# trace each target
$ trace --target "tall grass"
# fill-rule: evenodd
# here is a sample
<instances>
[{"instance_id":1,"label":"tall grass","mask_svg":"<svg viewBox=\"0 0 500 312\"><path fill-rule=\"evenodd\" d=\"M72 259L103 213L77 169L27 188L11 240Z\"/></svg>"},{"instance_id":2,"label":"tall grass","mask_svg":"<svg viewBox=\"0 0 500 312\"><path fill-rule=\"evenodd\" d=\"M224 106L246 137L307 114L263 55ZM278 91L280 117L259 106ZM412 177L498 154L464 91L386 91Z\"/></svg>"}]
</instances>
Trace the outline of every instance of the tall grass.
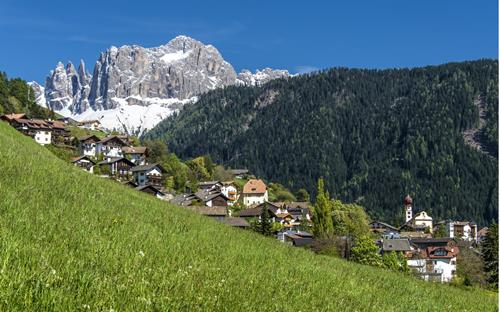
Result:
<instances>
[{"instance_id":1,"label":"tall grass","mask_svg":"<svg viewBox=\"0 0 500 312\"><path fill-rule=\"evenodd\" d=\"M478 290L462 290L450 286L427 283L399 274L316 255L306 251L285 246L273 239L262 237L254 233L232 228L184 209L176 207L108 180L96 177L71 166L5 124L0 122L0 310L64 311L77 310L146 311L150 310L213 311L401 311L493 311L498 309L496 294Z\"/></svg>"}]
</instances>

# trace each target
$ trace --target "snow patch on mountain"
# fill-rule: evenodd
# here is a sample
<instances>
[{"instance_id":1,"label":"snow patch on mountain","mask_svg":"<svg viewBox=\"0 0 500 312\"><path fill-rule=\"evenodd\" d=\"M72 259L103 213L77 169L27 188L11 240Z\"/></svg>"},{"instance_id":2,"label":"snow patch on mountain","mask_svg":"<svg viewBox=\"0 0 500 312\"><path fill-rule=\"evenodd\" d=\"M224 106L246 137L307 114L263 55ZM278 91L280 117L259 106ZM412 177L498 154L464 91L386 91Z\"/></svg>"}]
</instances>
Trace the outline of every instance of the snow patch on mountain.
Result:
<instances>
[{"instance_id":1,"label":"snow patch on mountain","mask_svg":"<svg viewBox=\"0 0 500 312\"><path fill-rule=\"evenodd\" d=\"M103 127L136 134L140 134L152 128L161 120L181 108L184 104L195 102L198 96L216 88L234 85L258 86L277 78L290 77L288 71L266 68L254 74L247 70L237 75L232 66L226 61L215 47L185 36L178 36L160 47L146 48L135 45L113 46L101 53L95 64L92 75L87 72L83 60L76 69L71 62L66 65L59 62L46 78L45 87L41 86L35 82L31 84L39 104L49 108L60 114L77 120L96 119L101 121Z\"/></svg>"}]
</instances>

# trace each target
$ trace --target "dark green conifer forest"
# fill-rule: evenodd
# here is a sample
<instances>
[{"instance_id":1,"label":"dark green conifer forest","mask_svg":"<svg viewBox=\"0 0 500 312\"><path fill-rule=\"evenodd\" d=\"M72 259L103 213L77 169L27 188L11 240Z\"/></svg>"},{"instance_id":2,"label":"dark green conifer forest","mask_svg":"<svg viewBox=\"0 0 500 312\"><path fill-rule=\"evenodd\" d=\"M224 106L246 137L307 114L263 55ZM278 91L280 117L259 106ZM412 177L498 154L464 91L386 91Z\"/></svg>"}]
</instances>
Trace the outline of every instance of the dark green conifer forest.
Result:
<instances>
[{"instance_id":1,"label":"dark green conifer forest","mask_svg":"<svg viewBox=\"0 0 500 312\"><path fill-rule=\"evenodd\" d=\"M372 218L397 224L402 222L402 200L407 193L414 198L414 211L425 210L436 219L448 218L473 220L483 225L497 218L498 204L497 158L498 152L498 62L494 60L480 60L412 69L373 70L338 68L287 79L274 80L260 87L229 87L212 91L202 96L197 103L185 106L179 113L165 120L147 134L146 138L160 138L168 143L170 150L185 159L201 155L210 155L216 162L232 167L246 167L257 176L283 184L294 191L304 188L314 197L317 178L323 177L326 188L332 197L364 206Z\"/></svg>"}]
</instances>

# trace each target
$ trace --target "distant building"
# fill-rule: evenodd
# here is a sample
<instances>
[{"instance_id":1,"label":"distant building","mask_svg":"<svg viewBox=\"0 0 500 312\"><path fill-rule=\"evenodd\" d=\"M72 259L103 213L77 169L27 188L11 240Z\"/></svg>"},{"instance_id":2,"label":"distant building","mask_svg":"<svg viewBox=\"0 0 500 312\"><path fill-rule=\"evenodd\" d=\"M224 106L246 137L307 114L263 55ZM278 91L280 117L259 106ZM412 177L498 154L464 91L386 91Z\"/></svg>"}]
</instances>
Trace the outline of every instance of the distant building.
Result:
<instances>
[{"instance_id":1,"label":"distant building","mask_svg":"<svg viewBox=\"0 0 500 312\"><path fill-rule=\"evenodd\" d=\"M221 182L222 186L220 188L221 193L228 198L228 204L229 206L233 206L239 198L238 195L237 189L233 182Z\"/></svg>"},{"instance_id":2,"label":"distant building","mask_svg":"<svg viewBox=\"0 0 500 312\"><path fill-rule=\"evenodd\" d=\"M71 159L71 162L75 165L87 171L92 173L93 171L93 167L95 164L95 163L92 159L85 155L77 157Z\"/></svg>"},{"instance_id":3,"label":"distant building","mask_svg":"<svg viewBox=\"0 0 500 312\"><path fill-rule=\"evenodd\" d=\"M413 200L408 194L404 200L405 224L399 228L399 231L429 231L431 234L433 230L433 221L432 217L428 215L425 211L422 211L413 216Z\"/></svg>"},{"instance_id":4,"label":"distant building","mask_svg":"<svg viewBox=\"0 0 500 312\"><path fill-rule=\"evenodd\" d=\"M474 222L470 222L448 221L445 226L446 232L448 236L452 238L456 238L469 241L477 241L477 226Z\"/></svg>"},{"instance_id":5,"label":"distant building","mask_svg":"<svg viewBox=\"0 0 500 312\"><path fill-rule=\"evenodd\" d=\"M128 146L123 146L122 148L122 152L123 156L127 158L137 165L145 165L146 163L146 159L148 151L146 147L138 146L140 147Z\"/></svg>"},{"instance_id":6,"label":"distant building","mask_svg":"<svg viewBox=\"0 0 500 312\"><path fill-rule=\"evenodd\" d=\"M409 267L418 275L423 279L442 282L450 282L456 275L457 256L459 252L459 249L453 239L449 238L440 238L420 239L411 239L410 242L415 251L412 259L407 260Z\"/></svg>"},{"instance_id":7,"label":"distant building","mask_svg":"<svg viewBox=\"0 0 500 312\"><path fill-rule=\"evenodd\" d=\"M249 175L249 170L245 169L229 169L230 173L236 178L244 178Z\"/></svg>"},{"instance_id":8,"label":"distant building","mask_svg":"<svg viewBox=\"0 0 500 312\"><path fill-rule=\"evenodd\" d=\"M268 201L268 194L267 187L263 181L259 179L251 179L244 185L242 194L243 198L243 204L248 207L249 206L261 204Z\"/></svg>"},{"instance_id":9,"label":"distant building","mask_svg":"<svg viewBox=\"0 0 500 312\"><path fill-rule=\"evenodd\" d=\"M18 131L33 138L38 144L45 145L55 143L69 143L70 139L69 131L65 128L65 124L63 122L50 120L36 119L25 119L26 115L21 113L22 114L9 114L0 116L0 119L7 122Z\"/></svg>"},{"instance_id":10,"label":"distant building","mask_svg":"<svg viewBox=\"0 0 500 312\"><path fill-rule=\"evenodd\" d=\"M96 131L94 130L99 130L101 129L101 125L100 121L96 120L84 120L86 121L82 121L78 122L77 126L84 129L91 130Z\"/></svg>"},{"instance_id":11,"label":"distant building","mask_svg":"<svg viewBox=\"0 0 500 312\"><path fill-rule=\"evenodd\" d=\"M94 135L88 135L83 137L79 138L79 144L80 152L84 155L92 157L96 157L98 156L97 149L97 143L100 142L100 138Z\"/></svg>"},{"instance_id":12,"label":"distant building","mask_svg":"<svg viewBox=\"0 0 500 312\"><path fill-rule=\"evenodd\" d=\"M150 194L160 199L165 199L165 194L157 188L155 186L148 184L149 185L144 185L135 187L135 191L136 190Z\"/></svg>"},{"instance_id":13,"label":"distant building","mask_svg":"<svg viewBox=\"0 0 500 312\"><path fill-rule=\"evenodd\" d=\"M133 175L133 180L138 186L142 186L150 184L159 187L163 187L163 174L165 171L161 165L157 164L151 164L149 165L142 165L136 166L130 169Z\"/></svg>"},{"instance_id":14,"label":"distant building","mask_svg":"<svg viewBox=\"0 0 500 312\"><path fill-rule=\"evenodd\" d=\"M118 177L125 178L131 173L131 168L135 166L134 165L131 161L125 158L121 157L117 158L112 158L102 161L96 164L100 167L101 174L106 166L106 169L107 167L110 174L110 175Z\"/></svg>"}]
</instances>

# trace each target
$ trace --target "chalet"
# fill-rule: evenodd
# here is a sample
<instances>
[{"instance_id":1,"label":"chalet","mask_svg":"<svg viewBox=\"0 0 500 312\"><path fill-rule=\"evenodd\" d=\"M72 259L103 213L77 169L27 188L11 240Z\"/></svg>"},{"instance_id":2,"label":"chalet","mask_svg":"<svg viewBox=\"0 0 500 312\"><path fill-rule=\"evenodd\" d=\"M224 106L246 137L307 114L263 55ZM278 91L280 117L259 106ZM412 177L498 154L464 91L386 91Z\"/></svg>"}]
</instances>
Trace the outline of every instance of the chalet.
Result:
<instances>
[{"instance_id":1,"label":"chalet","mask_svg":"<svg viewBox=\"0 0 500 312\"><path fill-rule=\"evenodd\" d=\"M0 120L7 121L5 122L11 123L13 120L18 119L27 119L26 116L26 114L22 113L11 113L13 114L8 114L2 115L0 116Z\"/></svg>"},{"instance_id":2,"label":"chalet","mask_svg":"<svg viewBox=\"0 0 500 312\"><path fill-rule=\"evenodd\" d=\"M240 211L239 212L239 217L242 217L248 219L255 218L260 219L260 217L262 213L264 207L267 207L268 210L271 218L275 218L276 217L276 213L281 212L281 207L271 203L264 203L254 207L245 209Z\"/></svg>"},{"instance_id":3,"label":"chalet","mask_svg":"<svg viewBox=\"0 0 500 312\"><path fill-rule=\"evenodd\" d=\"M304 231L300 231L284 230L285 231L280 231L277 235L278 240L292 246L299 247L311 245L313 241L313 235L309 233Z\"/></svg>"},{"instance_id":4,"label":"chalet","mask_svg":"<svg viewBox=\"0 0 500 312\"><path fill-rule=\"evenodd\" d=\"M228 206L228 198L223 194L219 191L201 190L199 190L194 194L197 200L201 202L206 206L210 207L215 206L220 206L224 207Z\"/></svg>"},{"instance_id":5,"label":"chalet","mask_svg":"<svg viewBox=\"0 0 500 312\"><path fill-rule=\"evenodd\" d=\"M101 154L106 158L119 157L123 157L122 147L127 146L127 142L114 135L112 135L104 138L96 143L97 154Z\"/></svg>"},{"instance_id":6,"label":"chalet","mask_svg":"<svg viewBox=\"0 0 500 312\"><path fill-rule=\"evenodd\" d=\"M399 232L398 228L395 227L387 223L386 223L379 221L373 221L369 224L370 230L371 232L378 233L399 233Z\"/></svg>"},{"instance_id":7,"label":"chalet","mask_svg":"<svg viewBox=\"0 0 500 312\"><path fill-rule=\"evenodd\" d=\"M77 157L71 159L71 161L74 165L79 167L87 171L92 173L93 171L93 167L95 164L95 163L92 159L85 155Z\"/></svg>"},{"instance_id":8,"label":"chalet","mask_svg":"<svg viewBox=\"0 0 500 312\"><path fill-rule=\"evenodd\" d=\"M268 193L267 188L265 184L262 180L258 179L251 179L244 185L242 194L243 198L243 204L247 207L255 205L261 204L268 201Z\"/></svg>"},{"instance_id":9,"label":"chalet","mask_svg":"<svg viewBox=\"0 0 500 312\"><path fill-rule=\"evenodd\" d=\"M237 189L233 182L229 181L230 182L221 182L222 186L220 188L221 193L228 198L228 204L229 206L233 206L235 204L239 197L238 196Z\"/></svg>"},{"instance_id":10,"label":"chalet","mask_svg":"<svg viewBox=\"0 0 500 312\"><path fill-rule=\"evenodd\" d=\"M277 222L281 224L286 228L291 228L295 225L294 222L294 217L283 207L281 203L273 203L267 202L256 206L252 208L245 209L239 212L239 217L247 219L252 219L254 218L260 220L263 209L268 208L270 218L272 222Z\"/></svg>"},{"instance_id":11,"label":"chalet","mask_svg":"<svg viewBox=\"0 0 500 312\"><path fill-rule=\"evenodd\" d=\"M57 120L64 123L64 124L69 125L78 126L78 121L75 120L69 117L60 117L62 118L58 118Z\"/></svg>"},{"instance_id":12,"label":"chalet","mask_svg":"<svg viewBox=\"0 0 500 312\"><path fill-rule=\"evenodd\" d=\"M185 207L202 215L210 217L217 220L222 221L227 215L227 207L214 206L210 207L204 206L188 206L190 207Z\"/></svg>"},{"instance_id":13,"label":"chalet","mask_svg":"<svg viewBox=\"0 0 500 312\"><path fill-rule=\"evenodd\" d=\"M477 241L477 226L474 222L470 222L464 221L466 222L454 221L448 221L445 225L446 232L448 237L460 239L470 241Z\"/></svg>"},{"instance_id":14,"label":"chalet","mask_svg":"<svg viewBox=\"0 0 500 312\"><path fill-rule=\"evenodd\" d=\"M89 135L79 138L79 143L80 153L87 156L96 157L98 156L97 147L98 142L100 142L100 139L95 135Z\"/></svg>"},{"instance_id":15,"label":"chalet","mask_svg":"<svg viewBox=\"0 0 500 312\"><path fill-rule=\"evenodd\" d=\"M135 187L135 190L147 193L152 195L155 196L160 199L164 199L165 198L165 194L159 190L159 189L152 185L148 184L149 185L144 185Z\"/></svg>"},{"instance_id":16,"label":"chalet","mask_svg":"<svg viewBox=\"0 0 500 312\"><path fill-rule=\"evenodd\" d=\"M409 266L417 275L426 280L430 280L442 282L450 282L456 275L457 256L459 252L459 246L440 245L438 246L428 246L425 248L418 249L413 258L407 261Z\"/></svg>"},{"instance_id":17,"label":"chalet","mask_svg":"<svg viewBox=\"0 0 500 312\"><path fill-rule=\"evenodd\" d=\"M244 218L236 217L226 217L220 221L222 221L224 223L233 227L242 228L246 229L250 227L250 224Z\"/></svg>"},{"instance_id":18,"label":"chalet","mask_svg":"<svg viewBox=\"0 0 500 312\"><path fill-rule=\"evenodd\" d=\"M132 181L126 181L121 184L128 187L134 188L138 187L138 185Z\"/></svg>"},{"instance_id":19,"label":"chalet","mask_svg":"<svg viewBox=\"0 0 500 312\"><path fill-rule=\"evenodd\" d=\"M146 165L147 149L146 147L141 147L125 146L123 147L122 148L122 154L127 158L137 165Z\"/></svg>"},{"instance_id":20,"label":"chalet","mask_svg":"<svg viewBox=\"0 0 500 312\"><path fill-rule=\"evenodd\" d=\"M103 173L107 171L110 175L118 177L123 178L127 177L131 172L130 171L134 165L131 161L127 159L122 157L116 158L110 158L100 162L96 164L100 167L100 172Z\"/></svg>"},{"instance_id":21,"label":"chalet","mask_svg":"<svg viewBox=\"0 0 500 312\"><path fill-rule=\"evenodd\" d=\"M96 120L84 120L86 121L82 121L78 122L77 126L84 129L93 130L99 130L101 129L101 125L100 121Z\"/></svg>"},{"instance_id":22,"label":"chalet","mask_svg":"<svg viewBox=\"0 0 500 312\"><path fill-rule=\"evenodd\" d=\"M50 144L54 142L63 143L69 142L69 131L65 127L64 123L57 121L37 119L26 119L24 114L8 114L0 116L0 119L9 122L12 127L26 135L31 137L38 143L42 145Z\"/></svg>"},{"instance_id":23,"label":"chalet","mask_svg":"<svg viewBox=\"0 0 500 312\"><path fill-rule=\"evenodd\" d=\"M204 182L199 182L197 186L198 186L198 190L221 190L219 189L223 186L221 182L217 181L208 181Z\"/></svg>"},{"instance_id":24,"label":"chalet","mask_svg":"<svg viewBox=\"0 0 500 312\"><path fill-rule=\"evenodd\" d=\"M151 164L149 165L141 165L133 167L131 170L133 177L134 182L141 186L149 184L160 187L164 186L163 185L163 174L165 171L161 165L157 164Z\"/></svg>"}]
</instances>

